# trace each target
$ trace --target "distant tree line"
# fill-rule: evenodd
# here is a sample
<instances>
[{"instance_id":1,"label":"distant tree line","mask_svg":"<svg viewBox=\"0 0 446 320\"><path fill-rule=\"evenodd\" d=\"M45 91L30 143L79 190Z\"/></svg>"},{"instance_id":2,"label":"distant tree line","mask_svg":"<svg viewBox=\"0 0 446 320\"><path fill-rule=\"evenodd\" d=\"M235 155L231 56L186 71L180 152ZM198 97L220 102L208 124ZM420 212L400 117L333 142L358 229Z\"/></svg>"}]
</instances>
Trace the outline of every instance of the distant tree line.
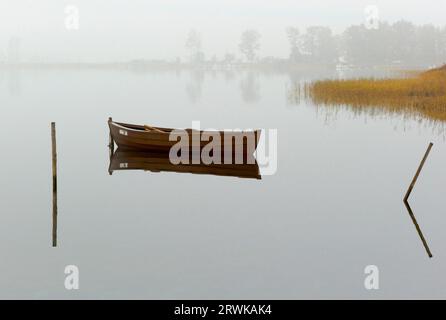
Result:
<instances>
[{"instance_id":1,"label":"distant tree line","mask_svg":"<svg viewBox=\"0 0 446 320\"><path fill-rule=\"evenodd\" d=\"M261 36L260 33L253 29L249 29L242 33L239 45L239 49L246 62L251 63L255 62L257 57L257 53L260 48L260 40ZM198 64L207 62L216 63L218 62L215 54L210 60L206 61L204 52L202 50L202 45L201 34L195 30L191 30L188 35L185 44L186 49L188 52L188 59L190 63ZM234 54L226 53L221 63L229 64L234 63L237 59Z\"/></svg>"},{"instance_id":2,"label":"distant tree line","mask_svg":"<svg viewBox=\"0 0 446 320\"><path fill-rule=\"evenodd\" d=\"M290 61L295 62L338 63L345 63L355 65L388 65L392 64L415 65L430 65L446 63L446 27L441 28L430 25L417 26L408 21L400 21L393 24L382 22L377 29L367 28L363 25L355 25L348 28L340 35L333 34L330 28L318 26L308 27L305 33L300 34L298 29L291 27L286 30L290 47Z\"/></svg>"},{"instance_id":3,"label":"distant tree line","mask_svg":"<svg viewBox=\"0 0 446 320\"><path fill-rule=\"evenodd\" d=\"M353 26L348 28L344 33L340 42L339 50L339 54L352 64L393 64L395 63L407 65L429 65L446 63L446 28L439 28L432 25L424 25L418 26L406 21L400 21L393 24L385 23L381 23L378 29L368 29L363 26Z\"/></svg>"},{"instance_id":4,"label":"distant tree line","mask_svg":"<svg viewBox=\"0 0 446 320\"><path fill-rule=\"evenodd\" d=\"M378 28L367 28L364 24L350 26L342 34L334 34L329 27L321 26L310 26L302 32L296 27L287 27L286 34L289 45L289 59L283 59L271 57L259 59L258 52L261 46L261 37L260 33L252 29L242 32L238 46L242 59L238 58L234 53L227 53L218 61L215 55L207 62L201 46L201 35L195 31L190 32L186 41L186 47L189 52L189 62L194 63L219 63L223 64L244 63L254 63L327 64L368 65L413 65L422 66L437 65L446 63L446 27L441 28L431 25L416 25L407 21L399 21L392 24L385 22L381 22Z\"/></svg>"}]
</instances>

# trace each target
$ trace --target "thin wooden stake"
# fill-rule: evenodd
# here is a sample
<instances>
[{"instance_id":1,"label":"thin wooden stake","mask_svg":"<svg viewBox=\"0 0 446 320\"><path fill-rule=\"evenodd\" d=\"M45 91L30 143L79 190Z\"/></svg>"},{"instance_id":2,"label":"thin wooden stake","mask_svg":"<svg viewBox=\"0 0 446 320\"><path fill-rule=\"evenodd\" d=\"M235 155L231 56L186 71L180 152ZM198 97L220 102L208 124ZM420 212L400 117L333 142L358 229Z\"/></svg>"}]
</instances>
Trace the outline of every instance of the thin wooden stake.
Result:
<instances>
[{"instance_id":1,"label":"thin wooden stake","mask_svg":"<svg viewBox=\"0 0 446 320\"><path fill-rule=\"evenodd\" d=\"M57 160L56 137L56 125L53 121L51 124L52 152L52 184L53 188L52 211L52 246L55 247L57 246Z\"/></svg>"},{"instance_id":2,"label":"thin wooden stake","mask_svg":"<svg viewBox=\"0 0 446 320\"><path fill-rule=\"evenodd\" d=\"M420 173L428 156L433 145L433 143L431 142L428 147L424 156L421 162L413 179L408 189L404 198L404 202L405 200L406 202L409 197L411 192L414 187Z\"/></svg>"}]
</instances>

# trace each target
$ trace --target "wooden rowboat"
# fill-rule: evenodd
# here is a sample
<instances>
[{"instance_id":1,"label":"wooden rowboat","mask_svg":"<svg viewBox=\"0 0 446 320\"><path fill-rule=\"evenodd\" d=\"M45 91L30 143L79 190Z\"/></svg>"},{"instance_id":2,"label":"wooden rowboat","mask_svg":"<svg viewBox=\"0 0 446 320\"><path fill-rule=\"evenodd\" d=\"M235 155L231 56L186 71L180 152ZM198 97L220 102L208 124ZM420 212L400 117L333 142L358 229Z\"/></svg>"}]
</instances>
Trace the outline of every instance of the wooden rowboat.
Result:
<instances>
[{"instance_id":1,"label":"wooden rowboat","mask_svg":"<svg viewBox=\"0 0 446 320\"><path fill-rule=\"evenodd\" d=\"M146 125L139 125L116 122L109 118L108 124L110 129L110 145L116 143L120 149L126 149L148 151L161 151L168 152L179 140L171 136L179 130L170 128L154 127ZM223 150L230 152L234 154L242 152L251 155L255 152L260 136L261 130L245 131L202 131L191 129L185 129L181 131L187 133L189 138L189 151L193 152L202 150L211 141ZM219 139L216 141L209 137L217 133L219 134ZM207 139L203 139L202 137L207 137Z\"/></svg>"},{"instance_id":2,"label":"wooden rowboat","mask_svg":"<svg viewBox=\"0 0 446 320\"><path fill-rule=\"evenodd\" d=\"M141 170L155 172L170 172L215 175L222 176L229 176L242 178L261 179L259 167L256 161L254 164L205 164L201 163L197 164L181 164L175 165L170 162L169 154L165 152L152 152L132 150L121 150L119 147L116 152L112 153L110 159L109 172L110 176L114 171L129 170Z\"/></svg>"}]
</instances>

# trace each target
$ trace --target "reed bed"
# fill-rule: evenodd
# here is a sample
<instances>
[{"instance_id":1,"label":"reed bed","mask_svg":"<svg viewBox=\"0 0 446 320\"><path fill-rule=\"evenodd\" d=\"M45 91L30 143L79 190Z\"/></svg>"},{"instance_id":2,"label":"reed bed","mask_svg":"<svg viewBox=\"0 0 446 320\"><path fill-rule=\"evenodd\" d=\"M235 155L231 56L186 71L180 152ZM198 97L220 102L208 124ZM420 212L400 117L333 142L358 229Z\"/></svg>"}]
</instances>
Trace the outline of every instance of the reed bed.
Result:
<instances>
[{"instance_id":1,"label":"reed bed","mask_svg":"<svg viewBox=\"0 0 446 320\"><path fill-rule=\"evenodd\" d=\"M365 111L361 109L371 108L376 111L378 109L386 113L408 113L415 116L421 116L428 119L442 122L446 121L446 65L440 68L432 69L424 72L410 73L409 77L397 79L367 79L345 80L329 80L317 81L306 85L298 95L304 94L306 98L310 98L316 105L323 105L327 106L332 105L346 105L358 111Z\"/></svg>"}]
</instances>

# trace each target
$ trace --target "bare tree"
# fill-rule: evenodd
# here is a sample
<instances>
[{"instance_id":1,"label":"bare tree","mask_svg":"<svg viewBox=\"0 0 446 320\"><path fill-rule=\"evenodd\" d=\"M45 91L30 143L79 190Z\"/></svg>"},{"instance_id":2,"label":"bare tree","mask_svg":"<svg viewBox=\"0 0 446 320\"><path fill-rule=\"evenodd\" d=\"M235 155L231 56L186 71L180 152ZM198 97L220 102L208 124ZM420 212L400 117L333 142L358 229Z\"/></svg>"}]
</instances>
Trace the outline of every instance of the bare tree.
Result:
<instances>
[{"instance_id":1,"label":"bare tree","mask_svg":"<svg viewBox=\"0 0 446 320\"><path fill-rule=\"evenodd\" d=\"M300 56L301 56L299 48L300 34L298 28L294 27L287 27L286 32L287 36L290 47L290 60L295 62L299 60Z\"/></svg>"},{"instance_id":2,"label":"bare tree","mask_svg":"<svg viewBox=\"0 0 446 320\"><path fill-rule=\"evenodd\" d=\"M230 53L226 53L224 56L224 57L222 62L227 65L233 64L236 59L235 55Z\"/></svg>"},{"instance_id":3,"label":"bare tree","mask_svg":"<svg viewBox=\"0 0 446 320\"><path fill-rule=\"evenodd\" d=\"M256 51L260 50L260 45L259 41L261 36L260 35L256 30L251 29L243 32L241 36L241 40L239 45L239 49L249 62L253 62L256 56Z\"/></svg>"},{"instance_id":4,"label":"bare tree","mask_svg":"<svg viewBox=\"0 0 446 320\"><path fill-rule=\"evenodd\" d=\"M191 30L188 35L185 45L186 49L189 51L190 62L194 63L201 62L204 60L204 55L202 51L202 46L201 35L195 30Z\"/></svg>"},{"instance_id":5,"label":"bare tree","mask_svg":"<svg viewBox=\"0 0 446 320\"><path fill-rule=\"evenodd\" d=\"M310 60L314 62L321 63L335 63L338 57L337 44L330 28L321 26L312 26L307 28L305 33L302 38L302 48L305 53Z\"/></svg>"}]
</instances>

